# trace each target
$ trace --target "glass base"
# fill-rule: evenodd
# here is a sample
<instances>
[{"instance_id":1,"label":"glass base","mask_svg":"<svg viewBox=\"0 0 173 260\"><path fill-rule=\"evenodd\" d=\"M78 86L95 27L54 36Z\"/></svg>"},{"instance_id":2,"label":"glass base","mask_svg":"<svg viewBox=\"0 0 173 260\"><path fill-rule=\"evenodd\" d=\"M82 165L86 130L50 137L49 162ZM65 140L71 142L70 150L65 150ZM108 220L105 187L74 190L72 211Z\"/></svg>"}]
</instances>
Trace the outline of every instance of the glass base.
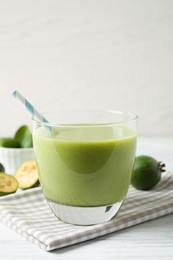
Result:
<instances>
[{"instance_id":1,"label":"glass base","mask_svg":"<svg viewBox=\"0 0 173 260\"><path fill-rule=\"evenodd\" d=\"M72 224L81 225L92 225L106 222L113 218L121 207L123 201L118 202L114 204L104 206L90 207L81 207L58 204L47 199L49 205L56 217L58 217L61 221Z\"/></svg>"}]
</instances>

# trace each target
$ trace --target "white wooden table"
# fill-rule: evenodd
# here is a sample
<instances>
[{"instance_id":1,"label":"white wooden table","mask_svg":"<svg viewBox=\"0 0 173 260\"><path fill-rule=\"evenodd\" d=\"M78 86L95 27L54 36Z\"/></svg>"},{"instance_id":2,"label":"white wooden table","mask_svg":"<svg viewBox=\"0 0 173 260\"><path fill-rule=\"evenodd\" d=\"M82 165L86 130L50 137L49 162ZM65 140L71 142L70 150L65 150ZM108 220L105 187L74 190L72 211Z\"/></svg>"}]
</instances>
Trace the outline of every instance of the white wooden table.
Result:
<instances>
[{"instance_id":1,"label":"white wooden table","mask_svg":"<svg viewBox=\"0 0 173 260\"><path fill-rule=\"evenodd\" d=\"M161 218L145 223L99 238L79 244L61 249L50 252L43 251L30 242L26 240L19 235L0 224L0 260L16 260L20 259L31 260L45 259L49 260L54 259L97 259L101 260L104 259L133 260L137 259L166 260L173 260L173 214ZM160 160L164 161L167 165L168 170L173 170L173 139L157 138L140 138L138 142L138 147L137 154L149 154Z\"/></svg>"},{"instance_id":2,"label":"white wooden table","mask_svg":"<svg viewBox=\"0 0 173 260\"><path fill-rule=\"evenodd\" d=\"M29 120L28 115L14 103L11 97L12 92L16 87L41 111L45 111L57 109L86 108L122 109L137 113L140 117L139 128L140 134L145 135L172 136L173 122L172 112L173 80L172 68L173 60L173 36L172 32L173 22L172 10L173 6L173 1L143 0L122 1L116 0L24 0L0 0L0 119L2 123L0 129L0 135L11 135L22 122L28 124ZM173 214L165 217L124 230L90 241L48 253L43 251L17 234L0 224L0 260L75 259L109 259L128 260L132 259L173 260ZM167 169L173 171L173 139L141 138L138 144L138 153L150 154L167 164Z\"/></svg>"}]
</instances>

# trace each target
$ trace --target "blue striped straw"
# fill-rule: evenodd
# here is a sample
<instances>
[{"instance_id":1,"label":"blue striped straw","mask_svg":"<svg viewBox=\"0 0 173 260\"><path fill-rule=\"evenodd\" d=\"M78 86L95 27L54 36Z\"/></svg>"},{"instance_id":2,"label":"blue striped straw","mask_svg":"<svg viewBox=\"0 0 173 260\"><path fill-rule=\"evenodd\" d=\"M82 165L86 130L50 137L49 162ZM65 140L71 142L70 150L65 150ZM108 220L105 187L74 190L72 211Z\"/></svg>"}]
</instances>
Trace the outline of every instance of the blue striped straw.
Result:
<instances>
[{"instance_id":1,"label":"blue striped straw","mask_svg":"<svg viewBox=\"0 0 173 260\"><path fill-rule=\"evenodd\" d=\"M19 102L29 113L32 117L32 118L38 120L36 121L44 122L48 122L46 118L40 113L38 111L22 94L18 91L16 89L12 94Z\"/></svg>"}]
</instances>

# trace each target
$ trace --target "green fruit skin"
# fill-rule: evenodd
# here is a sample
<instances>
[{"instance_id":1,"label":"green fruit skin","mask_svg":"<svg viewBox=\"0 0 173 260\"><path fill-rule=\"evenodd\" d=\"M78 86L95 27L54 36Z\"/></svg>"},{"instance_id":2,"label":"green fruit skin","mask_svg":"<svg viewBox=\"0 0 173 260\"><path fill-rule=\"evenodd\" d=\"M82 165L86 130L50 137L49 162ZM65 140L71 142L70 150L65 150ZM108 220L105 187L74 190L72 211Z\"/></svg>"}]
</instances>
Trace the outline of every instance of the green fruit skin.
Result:
<instances>
[{"instance_id":1,"label":"green fruit skin","mask_svg":"<svg viewBox=\"0 0 173 260\"><path fill-rule=\"evenodd\" d=\"M20 147L23 148L29 148L33 147L32 135L30 130L28 126L26 125L21 125L23 126L19 127L15 134L14 138L20 143Z\"/></svg>"},{"instance_id":2,"label":"green fruit skin","mask_svg":"<svg viewBox=\"0 0 173 260\"><path fill-rule=\"evenodd\" d=\"M161 170L160 170L158 165L158 161L153 158L149 156L143 155L136 157L134 165L134 167L131 180L131 184L136 188L140 190L149 190L153 188L161 179Z\"/></svg>"},{"instance_id":3,"label":"green fruit skin","mask_svg":"<svg viewBox=\"0 0 173 260\"><path fill-rule=\"evenodd\" d=\"M23 142L21 142L21 147L24 148L32 148L33 146L32 135L31 135L29 136L28 136L27 140L23 140Z\"/></svg>"},{"instance_id":4,"label":"green fruit skin","mask_svg":"<svg viewBox=\"0 0 173 260\"><path fill-rule=\"evenodd\" d=\"M0 192L0 197L3 196L4 196L15 193L17 190L17 189L11 192Z\"/></svg>"},{"instance_id":5,"label":"green fruit skin","mask_svg":"<svg viewBox=\"0 0 173 260\"><path fill-rule=\"evenodd\" d=\"M20 148L20 145L18 141L13 138L0 138L0 147L13 148Z\"/></svg>"},{"instance_id":6,"label":"green fruit skin","mask_svg":"<svg viewBox=\"0 0 173 260\"><path fill-rule=\"evenodd\" d=\"M21 187L19 187L23 190L26 190L32 188L38 187L40 183L38 179L36 182L29 186Z\"/></svg>"},{"instance_id":7,"label":"green fruit skin","mask_svg":"<svg viewBox=\"0 0 173 260\"><path fill-rule=\"evenodd\" d=\"M5 170L5 166L4 168L3 164L0 163L0 172L3 172L4 174Z\"/></svg>"}]
</instances>

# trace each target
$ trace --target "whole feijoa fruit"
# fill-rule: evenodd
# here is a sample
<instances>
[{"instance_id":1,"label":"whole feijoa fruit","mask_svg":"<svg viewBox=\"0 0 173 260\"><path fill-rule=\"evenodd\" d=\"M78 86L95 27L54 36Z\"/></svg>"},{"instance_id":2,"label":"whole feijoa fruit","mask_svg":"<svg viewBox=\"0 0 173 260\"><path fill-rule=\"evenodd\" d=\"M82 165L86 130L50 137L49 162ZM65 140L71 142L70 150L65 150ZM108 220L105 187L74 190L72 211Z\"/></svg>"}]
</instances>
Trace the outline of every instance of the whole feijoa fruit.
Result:
<instances>
[{"instance_id":1,"label":"whole feijoa fruit","mask_svg":"<svg viewBox=\"0 0 173 260\"><path fill-rule=\"evenodd\" d=\"M139 190L149 190L151 189L159 183L161 179L161 174L164 170L165 172L165 164L159 161L159 163L157 160L150 156L146 155L140 155L135 158L134 168L133 171L131 181L132 186Z\"/></svg>"},{"instance_id":2,"label":"whole feijoa fruit","mask_svg":"<svg viewBox=\"0 0 173 260\"><path fill-rule=\"evenodd\" d=\"M19 127L16 132L14 138L20 145L21 148L28 148L33 147L32 138L32 134L29 127L27 125L23 125Z\"/></svg>"}]
</instances>

